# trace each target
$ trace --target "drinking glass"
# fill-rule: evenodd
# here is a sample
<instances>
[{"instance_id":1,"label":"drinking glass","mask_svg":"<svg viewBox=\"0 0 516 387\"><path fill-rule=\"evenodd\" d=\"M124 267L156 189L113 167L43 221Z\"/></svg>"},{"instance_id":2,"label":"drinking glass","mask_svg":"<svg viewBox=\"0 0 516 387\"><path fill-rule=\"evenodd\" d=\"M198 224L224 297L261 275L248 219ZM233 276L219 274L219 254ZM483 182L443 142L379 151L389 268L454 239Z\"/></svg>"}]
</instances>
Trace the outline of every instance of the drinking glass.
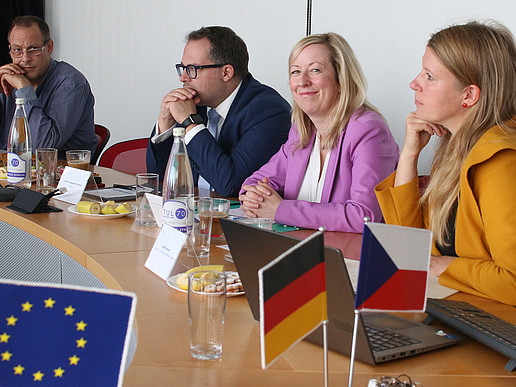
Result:
<instances>
[{"instance_id":1,"label":"drinking glass","mask_svg":"<svg viewBox=\"0 0 516 387\"><path fill-rule=\"evenodd\" d=\"M136 193L137 211L136 218L139 226L152 227L156 227L156 222L149 202L146 196L146 193L157 195L158 194L159 180L159 175L155 173L142 173L136 175Z\"/></svg>"},{"instance_id":2,"label":"drinking glass","mask_svg":"<svg viewBox=\"0 0 516 387\"><path fill-rule=\"evenodd\" d=\"M213 198L213 212L212 237L217 238L221 238L223 235L223 231L219 219L228 217L230 208L230 202L228 199L220 198Z\"/></svg>"},{"instance_id":3,"label":"drinking glass","mask_svg":"<svg viewBox=\"0 0 516 387\"><path fill-rule=\"evenodd\" d=\"M238 222L253 226L259 228L265 229L268 230L272 230L272 227L274 222L272 219L266 218L243 218L237 220Z\"/></svg>"},{"instance_id":4,"label":"drinking glass","mask_svg":"<svg viewBox=\"0 0 516 387\"><path fill-rule=\"evenodd\" d=\"M67 150L66 153L67 166L84 170L88 170L91 158L91 150Z\"/></svg>"},{"instance_id":5,"label":"drinking glass","mask_svg":"<svg viewBox=\"0 0 516 387\"><path fill-rule=\"evenodd\" d=\"M193 259L198 265L208 264L211 238L212 218L212 213L213 199L209 197L196 197L189 199L189 211L192 211L193 215L193 221L192 230L187 241L187 251L188 257Z\"/></svg>"},{"instance_id":6,"label":"drinking glass","mask_svg":"<svg viewBox=\"0 0 516 387\"><path fill-rule=\"evenodd\" d=\"M57 168L57 160L58 150L54 148L38 148L36 151L36 190L44 194L47 194L54 191L57 186L56 178Z\"/></svg>"},{"instance_id":7,"label":"drinking glass","mask_svg":"<svg viewBox=\"0 0 516 387\"><path fill-rule=\"evenodd\" d=\"M197 271L189 274L188 281L188 304L191 354L194 358L204 360L214 360L220 358L222 351L222 345L224 322L224 317L226 305L226 276L224 273L212 271Z\"/></svg>"}]
</instances>

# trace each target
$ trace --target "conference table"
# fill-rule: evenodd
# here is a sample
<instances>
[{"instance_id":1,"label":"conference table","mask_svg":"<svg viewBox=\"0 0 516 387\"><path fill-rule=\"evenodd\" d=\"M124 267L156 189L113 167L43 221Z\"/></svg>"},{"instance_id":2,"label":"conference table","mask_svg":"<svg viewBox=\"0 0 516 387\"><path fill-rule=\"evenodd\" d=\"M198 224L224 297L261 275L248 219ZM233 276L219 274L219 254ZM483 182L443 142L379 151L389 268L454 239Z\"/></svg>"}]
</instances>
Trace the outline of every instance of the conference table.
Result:
<instances>
[{"instance_id":1,"label":"conference table","mask_svg":"<svg viewBox=\"0 0 516 387\"><path fill-rule=\"evenodd\" d=\"M196 360L190 356L187 305L187 295L168 286L165 281L143 266L159 232L159 228L149 228L137 226L133 215L112 219L93 219L66 211L70 204L52 198L51 203L64 212L25 215L5 208L6 203L0 204L0 220L22 225L35 233L57 234L56 247L63 246L73 258L80 256L79 262L110 287L134 292L137 296L136 324L137 346L134 358L124 377L124 386L312 386L324 384L323 363L323 349L318 345L303 341L292 347L266 370L261 370L259 325L253 318L245 296L232 297L227 299L222 359L214 361ZM374 366L355 361L353 385L366 387L369 379L406 374L424 386L516 386L516 373L504 370L507 358L471 339L467 339L458 345L409 358L393 361ZM467 301L516 325L516 308L493 301L457 292L451 299ZM346 258L359 259L361 234L326 232L325 243L341 249ZM329 385L334 386L347 385L350 360L348 356L329 351ZM100 167L93 167L106 185L119 184L134 184L135 176ZM224 243L223 239L212 243L209 263L224 264L226 270L235 270L235 266L224 259L226 250L216 246ZM174 273L183 271L184 251L178 259ZM404 316L421 322L426 315L422 313L411 313ZM301 239L311 234L310 229L290 233Z\"/></svg>"}]
</instances>

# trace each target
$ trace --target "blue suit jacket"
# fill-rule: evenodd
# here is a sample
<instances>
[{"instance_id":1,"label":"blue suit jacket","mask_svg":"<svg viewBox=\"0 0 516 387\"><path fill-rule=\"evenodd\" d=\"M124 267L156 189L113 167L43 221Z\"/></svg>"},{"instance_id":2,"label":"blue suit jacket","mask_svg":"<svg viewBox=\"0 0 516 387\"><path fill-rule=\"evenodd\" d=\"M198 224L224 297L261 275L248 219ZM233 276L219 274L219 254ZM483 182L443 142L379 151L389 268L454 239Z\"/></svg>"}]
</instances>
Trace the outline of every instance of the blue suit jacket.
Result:
<instances>
[{"instance_id":1,"label":"blue suit jacket","mask_svg":"<svg viewBox=\"0 0 516 387\"><path fill-rule=\"evenodd\" d=\"M242 80L242 84L231 106L220 132L218 140L214 139L207 129L200 132L188 143L187 148L196 186L199 174L203 176L217 193L223 196L236 196L244 180L269 160L286 140L290 126L290 105L273 89L257 81L250 74ZM150 140L147 151L147 171L159 174L162 182L173 141L173 136L161 143L153 144ZM198 111L206 122L206 107L198 107ZM151 137L155 134L153 129Z\"/></svg>"}]
</instances>

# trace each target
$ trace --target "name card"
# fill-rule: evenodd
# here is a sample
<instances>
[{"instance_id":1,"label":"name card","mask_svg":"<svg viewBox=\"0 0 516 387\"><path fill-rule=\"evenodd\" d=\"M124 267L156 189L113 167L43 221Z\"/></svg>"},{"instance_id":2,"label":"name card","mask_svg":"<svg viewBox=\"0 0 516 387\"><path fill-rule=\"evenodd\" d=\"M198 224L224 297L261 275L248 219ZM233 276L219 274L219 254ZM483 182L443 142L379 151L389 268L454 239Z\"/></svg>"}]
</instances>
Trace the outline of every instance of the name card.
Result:
<instances>
[{"instance_id":1,"label":"name card","mask_svg":"<svg viewBox=\"0 0 516 387\"><path fill-rule=\"evenodd\" d=\"M66 190L66 193L53 197L58 200L59 200L73 204L77 204L81 199L86 186L88 181L91 176L91 172L89 171L79 169L66 166L64 169L61 177L57 187L59 189L65 186Z\"/></svg>"},{"instance_id":2,"label":"name card","mask_svg":"<svg viewBox=\"0 0 516 387\"><path fill-rule=\"evenodd\" d=\"M150 206L158 227L162 227L163 223L163 200L162 196L154 195L156 194L145 193L145 195L148 201Z\"/></svg>"},{"instance_id":3,"label":"name card","mask_svg":"<svg viewBox=\"0 0 516 387\"><path fill-rule=\"evenodd\" d=\"M162 229L157 238L150 253L148 258L145 263L145 267L147 268L166 281L170 276L178 257L187 238L187 236L183 233L164 223Z\"/></svg>"}]
</instances>

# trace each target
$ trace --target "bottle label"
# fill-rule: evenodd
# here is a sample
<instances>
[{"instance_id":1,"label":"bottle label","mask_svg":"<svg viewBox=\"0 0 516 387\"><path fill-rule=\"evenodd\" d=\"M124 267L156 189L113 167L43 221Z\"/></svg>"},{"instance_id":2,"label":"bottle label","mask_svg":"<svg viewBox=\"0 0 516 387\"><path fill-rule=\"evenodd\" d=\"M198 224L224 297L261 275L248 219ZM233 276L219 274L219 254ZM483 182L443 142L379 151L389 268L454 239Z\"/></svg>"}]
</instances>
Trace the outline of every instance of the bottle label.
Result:
<instances>
[{"instance_id":1,"label":"bottle label","mask_svg":"<svg viewBox=\"0 0 516 387\"><path fill-rule=\"evenodd\" d=\"M189 229L188 224L188 209L186 201L179 199L172 199L166 201L163 205L163 222L167 224L184 233L187 233Z\"/></svg>"},{"instance_id":2,"label":"bottle label","mask_svg":"<svg viewBox=\"0 0 516 387\"><path fill-rule=\"evenodd\" d=\"M27 176L28 171L27 164L30 168L30 163L31 153L27 152L20 155L10 152L8 153L7 174L7 182L11 184L19 183L25 180L30 180L30 176L31 175Z\"/></svg>"}]
</instances>

